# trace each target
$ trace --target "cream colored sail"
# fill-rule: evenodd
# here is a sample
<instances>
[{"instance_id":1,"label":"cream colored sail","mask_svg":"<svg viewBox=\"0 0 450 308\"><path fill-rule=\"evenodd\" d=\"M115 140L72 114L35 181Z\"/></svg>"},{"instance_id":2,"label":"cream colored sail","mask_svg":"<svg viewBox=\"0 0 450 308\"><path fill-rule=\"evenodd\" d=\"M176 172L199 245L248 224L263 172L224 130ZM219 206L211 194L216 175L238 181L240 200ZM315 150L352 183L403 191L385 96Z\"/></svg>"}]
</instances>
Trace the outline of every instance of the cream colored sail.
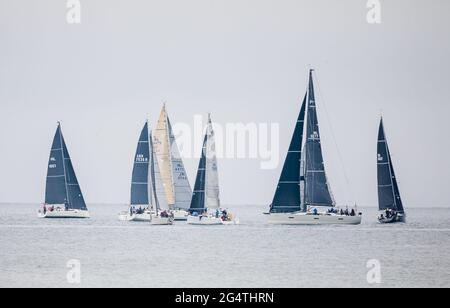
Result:
<instances>
[{"instance_id":1,"label":"cream colored sail","mask_svg":"<svg viewBox=\"0 0 450 308\"><path fill-rule=\"evenodd\" d=\"M169 134L169 127L168 118L165 106L164 106L161 112L156 129L154 132L154 145L156 154L158 161L162 181L166 195L167 203L171 209L175 203L175 199L173 179L173 173Z\"/></svg>"},{"instance_id":2,"label":"cream colored sail","mask_svg":"<svg viewBox=\"0 0 450 308\"><path fill-rule=\"evenodd\" d=\"M207 129L207 133L206 158L205 195L206 198L205 203L205 207L209 209L219 209L221 205L220 204L220 194L218 172L218 168L216 151L215 136L210 116L209 116Z\"/></svg>"}]
</instances>

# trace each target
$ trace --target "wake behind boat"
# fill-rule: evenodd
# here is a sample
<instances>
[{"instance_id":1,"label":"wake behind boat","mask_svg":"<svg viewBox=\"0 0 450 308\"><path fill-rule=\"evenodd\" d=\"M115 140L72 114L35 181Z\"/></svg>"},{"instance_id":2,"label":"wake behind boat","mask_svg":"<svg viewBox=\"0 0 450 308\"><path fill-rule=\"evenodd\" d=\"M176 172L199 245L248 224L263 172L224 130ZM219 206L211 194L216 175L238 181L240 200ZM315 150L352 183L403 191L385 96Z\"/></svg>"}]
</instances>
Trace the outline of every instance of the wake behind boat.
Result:
<instances>
[{"instance_id":1,"label":"wake behind boat","mask_svg":"<svg viewBox=\"0 0 450 308\"><path fill-rule=\"evenodd\" d=\"M384 128L383 119L381 119L378 136L378 154L377 159L378 187L379 209L380 213L378 219L380 223L385 224L400 222L406 222L406 215L400 194L399 188L392 161L388 145Z\"/></svg>"},{"instance_id":2,"label":"wake behind boat","mask_svg":"<svg viewBox=\"0 0 450 308\"><path fill-rule=\"evenodd\" d=\"M309 77L309 87L303 102L283 169L268 216L269 223L274 224L299 225L344 224L356 225L361 223L362 215L357 213L355 208L351 211L340 211L336 209L336 204L332 195L324 164L314 90L313 78L311 69ZM306 138L303 137L306 129Z\"/></svg>"},{"instance_id":3,"label":"wake behind boat","mask_svg":"<svg viewBox=\"0 0 450 308\"><path fill-rule=\"evenodd\" d=\"M90 218L90 216L76 176L68 150L62 132L61 125L59 122L52 144L47 173L45 203L38 214L38 218Z\"/></svg>"},{"instance_id":4,"label":"wake behind boat","mask_svg":"<svg viewBox=\"0 0 450 308\"><path fill-rule=\"evenodd\" d=\"M232 214L225 210L220 210L220 194L218 174L218 168L215 145L215 136L212 124L211 118L209 115L207 130L204 139L202 150L202 154L198 169L196 181L190 208L190 214L186 222L191 225L232 225L240 223Z\"/></svg>"},{"instance_id":5,"label":"wake behind boat","mask_svg":"<svg viewBox=\"0 0 450 308\"><path fill-rule=\"evenodd\" d=\"M176 221L186 221L189 213L188 211L191 201L192 191L183 162L175 138L170 120L164 103L153 138L154 146L160 169L165 194L169 208Z\"/></svg>"},{"instance_id":6,"label":"wake behind boat","mask_svg":"<svg viewBox=\"0 0 450 308\"><path fill-rule=\"evenodd\" d=\"M154 225L169 225L173 223L173 217L168 212L168 208L162 183L159 167L153 145L152 136L150 131L148 122L146 122L140 136L135 156L132 178L131 189L131 198L130 207L128 211L119 214L119 220L123 221L144 222L149 222Z\"/></svg>"}]
</instances>

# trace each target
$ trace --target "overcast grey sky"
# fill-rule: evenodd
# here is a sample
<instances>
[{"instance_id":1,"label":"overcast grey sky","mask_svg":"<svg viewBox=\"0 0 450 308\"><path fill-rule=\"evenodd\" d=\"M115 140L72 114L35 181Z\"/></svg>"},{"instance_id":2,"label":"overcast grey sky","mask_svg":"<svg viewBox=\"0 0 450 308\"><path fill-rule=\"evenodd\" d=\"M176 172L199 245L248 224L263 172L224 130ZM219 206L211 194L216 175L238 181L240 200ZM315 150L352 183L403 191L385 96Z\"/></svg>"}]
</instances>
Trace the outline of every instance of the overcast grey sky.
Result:
<instances>
[{"instance_id":1,"label":"overcast grey sky","mask_svg":"<svg viewBox=\"0 0 450 308\"><path fill-rule=\"evenodd\" d=\"M81 25L69 25L66 21L66 0L0 0L0 202L43 202L47 160L57 120L63 120L63 129L87 203L128 203L132 161L139 132L148 113L156 121L163 100L167 101L172 122L192 123L194 114L213 113L213 119L222 125L231 122L280 123L280 156L284 158L307 83L307 74L310 64L317 70L319 114L326 162L335 195L339 202L354 198L361 205L376 206L376 141L379 116L382 109L405 206L450 206L450 120L450 0L382 0L382 23L378 25L367 24L366 0L129 0L82 0ZM219 163L223 203L229 204L270 204L282 166L275 170L261 170L258 160L221 159ZM330 130L331 125L352 187L347 190ZM198 162L193 158L185 161L192 185ZM323 107L328 110L329 122Z\"/></svg>"}]
</instances>

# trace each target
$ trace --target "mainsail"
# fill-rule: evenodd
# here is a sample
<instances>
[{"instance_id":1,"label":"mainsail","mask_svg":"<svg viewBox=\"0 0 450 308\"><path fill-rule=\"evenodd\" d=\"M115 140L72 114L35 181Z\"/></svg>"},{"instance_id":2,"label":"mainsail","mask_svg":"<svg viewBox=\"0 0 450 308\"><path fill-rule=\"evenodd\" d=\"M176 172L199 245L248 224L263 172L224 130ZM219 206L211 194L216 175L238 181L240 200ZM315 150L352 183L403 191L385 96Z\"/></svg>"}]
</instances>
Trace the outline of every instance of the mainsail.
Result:
<instances>
[{"instance_id":1,"label":"mainsail","mask_svg":"<svg viewBox=\"0 0 450 308\"><path fill-rule=\"evenodd\" d=\"M171 165L173 169L173 173L172 178L174 182L173 185L174 189L175 203L172 207L176 209L181 209L188 210L190 205L192 194L192 190L188 178L187 173L178 148L174 135L171 124L168 118L169 139L171 147Z\"/></svg>"},{"instance_id":2,"label":"mainsail","mask_svg":"<svg viewBox=\"0 0 450 308\"><path fill-rule=\"evenodd\" d=\"M165 106L164 106L161 112L156 130L154 136L154 144L160 168L162 181L164 185L165 193L169 207L173 209L188 209L191 199L192 191L187 176L172 129L172 128Z\"/></svg>"},{"instance_id":3,"label":"mainsail","mask_svg":"<svg viewBox=\"0 0 450 308\"><path fill-rule=\"evenodd\" d=\"M214 132L210 115L209 114L207 130L206 161L205 191L206 195L205 206L209 209L220 209L220 194L218 172L218 167L216 151L215 135Z\"/></svg>"},{"instance_id":4,"label":"mainsail","mask_svg":"<svg viewBox=\"0 0 450 308\"><path fill-rule=\"evenodd\" d=\"M302 179L300 172L301 166L302 148L306 107L306 94L305 96L296 125L289 149L284 165L283 169L271 207L270 212L273 213L289 213L296 212L301 210L301 201L300 182Z\"/></svg>"},{"instance_id":5,"label":"mainsail","mask_svg":"<svg viewBox=\"0 0 450 308\"><path fill-rule=\"evenodd\" d=\"M193 213L195 212L199 214L207 210L205 207L205 200L206 178L206 165L207 157L206 159L207 152L208 134L206 134L204 138L201 157L199 164L196 180L190 207L190 212Z\"/></svg>"},{"instance_id":6,"label":"mainsail","mask_svg":"<svg viewBox=\"0 0 450 308\"><path fill-rule=\"evenodd\" d=\"M134 164L132 176L131 193L131 205L149 205L151 198L149 187L150 156L149 137L149 133L148 124L147 122L142 130L139 140L135 156Z\"/></svg>"},{"instance_id":7,"label":"mainsail","mask_svg":"<svg viewBox=\"0 0 450 308\"><path fill-rule=\"evenodd\" d=\"M378 138L377 172L378 174L378 186L379 208L381 210L391 209L403 214L404 210L394 169L390 153L385 134L383 120L381 120L379 129Z\"/></svg>"},{"instance_id":8,"label":"mainsail","mask_svg":"<svg viewBox=\"0 0 450 308\"><path fill-rule=\"evenodd\" d=\"M61 126L59 123L55 134L52 146L48 165L48 169L46 183L46 192L45 203L51 205L64 205L69 209L87 210L86 204L83 197L71 160L62 132Z\"/></svg>"},{"instance_id":9,"label":"mainsail","mask_svg":"<svg viewBox=\"0 0 450 308\"><path fill-rule=\"evenodd\" d=\"M305 204L311 206L321 206L332 207L335 205L330 191L325 169L322 151L321 140L318 121L312 73L311 69L309 79L308 112L306 123L306 133L305 156Z\"/></svg>"}]
</instances>

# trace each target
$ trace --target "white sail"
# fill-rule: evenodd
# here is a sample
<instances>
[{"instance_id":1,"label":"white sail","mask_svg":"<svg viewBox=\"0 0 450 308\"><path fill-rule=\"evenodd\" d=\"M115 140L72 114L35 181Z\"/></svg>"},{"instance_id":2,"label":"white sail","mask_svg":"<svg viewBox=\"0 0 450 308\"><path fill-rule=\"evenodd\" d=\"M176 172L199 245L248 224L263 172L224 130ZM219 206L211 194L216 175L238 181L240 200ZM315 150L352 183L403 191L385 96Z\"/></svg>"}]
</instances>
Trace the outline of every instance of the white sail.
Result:
<instances>
[{"instance_id":1,"label":"white sail","mask_svg":"<svg viewBox=\"0 0 450 308\"><path fill-rule=\"evenodd\" d=\"M161 112L156 129L153 136L154 142L154 146L160 170L161 177L164 188L165 194L169 207L172 209L175 203L175 198L173 181L172 162L170 146L168 123L168 118L165 106L164 106Z\"/></svg>"},{"instance_id":2,"label":"white sail","mask_svg":"<svg viewBox=\"0 0 450 308\"><path fill-rule=\"evenodd\" d=\"M175 202L173 208L177 209L181 209L188 210L190 206L192 195L192 191L185 168L177 145L170 122L170 120L168 120L169 137L171 153L171 165L173 169L172 177L174 182L173 183Z\"/></svg>"},{"instance_id":3,"label":"white sail","mask_svg":"<svg viewBox=\"0 0 450 308\"><path fill-rule=\"evenodd\" d=\"M220 194L218 172L218 168L216 150L215 137L213 129L212 124L211 118L209 116L208 123L207 131L208 139L207 137L206 158L206 164L205 195L205 207L209 209L216 209L220 208Z\"/></svg>"},{"instance_id":4,"label":"white sail","mask_svg":"<svg viewBox=\"0 0 450 308\"><path fill-rule=\"evenodd\" d=\"M169 210L169 206L167 200L165 190L161 173L156 153L155 148L151 142L150 152L153 157L152 162L153 160L153 168L154 176L153 174L154 184L154 192L152 195L152 203L155 208L158 204L158 210L163 210L161 211Z\"/></svg>"}]
</instances>

